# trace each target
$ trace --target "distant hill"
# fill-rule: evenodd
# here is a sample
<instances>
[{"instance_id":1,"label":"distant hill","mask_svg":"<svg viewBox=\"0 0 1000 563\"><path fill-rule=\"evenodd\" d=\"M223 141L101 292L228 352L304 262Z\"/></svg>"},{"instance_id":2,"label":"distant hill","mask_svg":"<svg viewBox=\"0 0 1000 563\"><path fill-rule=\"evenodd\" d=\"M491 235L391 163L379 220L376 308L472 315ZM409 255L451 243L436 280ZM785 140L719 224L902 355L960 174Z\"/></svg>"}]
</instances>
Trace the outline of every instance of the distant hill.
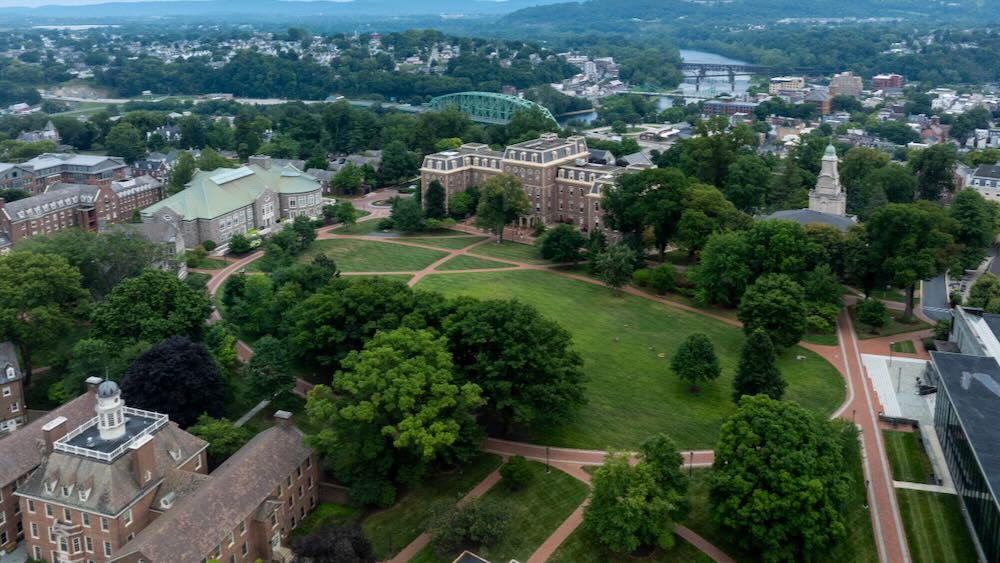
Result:
<instances>
[{"instance_id":1,"label":"distant hill","mask_svg":"<svg viewBox=\"0 0 1000 563\"><path fill-rule=\"evenodd\" d=\"M289 18L309 16L345 16L355 18L365 16L412 16L435 15L453 16L470 15L499 15L523 8L552 2L557 0L314 0L297 1L278 0L166 0L151 2L111 2L86 5L48 5L36 7L16 7L0 8L0 21L7 17L38 19L133 19L155 17L230 17L236 20L266 17Z\"/></svg>"},{"instance_id":2,"label":"distant hill","mask_svg":"<svg viewBox=\"0 0 1000 563\"><path fill-rule=\"evenodd\" d=\"M966 21L983 23L985 18L991 22L999 19L996 0L702 0L587 0L582 2L569 2L530 7L515 11L501 18L497 27L509 32L528 31L538 33L579 33L584 32L631 33L651 29L661 29L694 24L741 25L799 19L832 18L896 18L937 22Z\"/></svg>"}]
</instances>

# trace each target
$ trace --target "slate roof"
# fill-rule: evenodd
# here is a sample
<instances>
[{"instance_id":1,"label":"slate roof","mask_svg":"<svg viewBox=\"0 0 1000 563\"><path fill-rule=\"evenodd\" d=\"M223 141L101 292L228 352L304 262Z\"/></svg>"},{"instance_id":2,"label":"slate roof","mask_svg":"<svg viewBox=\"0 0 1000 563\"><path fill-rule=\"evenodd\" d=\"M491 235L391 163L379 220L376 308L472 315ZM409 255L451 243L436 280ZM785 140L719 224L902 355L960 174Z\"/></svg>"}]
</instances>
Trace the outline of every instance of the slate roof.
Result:
<instances>
[{"instance_id":1,"label":"slate roof","mask_svg":"<svg viewBox=\"0 0 1000 563\"><path fill-rule=\"evenodd\" d=\"M168 208L182 216L184 220L211 219L250 205L267 189L284 194L310 193L322 189L317 179L291 166L264 168L258 165L249 165L234 169L221 168L213 171L197 171L185 189L144 209L141 214L148 216L160 209Z\"/></svg>"},{"instance_id":2,"label":"slate roof","mask_svg":"<svg viewBox=\"0 0 1000 563\"><path fill-rule=\"evenodd\" d=\"M19 429L0 439L0 449L3 453L0 457L0 486L5 485L19 478L41 464L44 459L44 436L41 428L50 421L60 416L66 417L68 426L73 428L94 417L95 394L87 392Z\"/></svg>"},{"instance_id":3,"label":"slate roof","mask_svg":"<svg viewBox=\"0 0 1000 563\"><path fill-rule=\"evenodd\" d=\"M29 167L35 170L47 169L60 166L80 166L89 168L91 172L99 170L122 168L126 166L123 159L118 157L87 155L56 153L44 153L23 163L23 166Z\"/></svg>"},{"instance_id":4,"label":"slate roof","mask_svg":"<svg viewBox=\"0 0 1000 563\"><path fill-rule=\"evenodd\" d=\"M6 204L4 209L11 221L16 222L28 220L44 216L51 212L63 209L71 209L82 203L92 203L98 190L97 186L84 184L76 184L58 183L48 187L44 193L15 201Z\"/></svg>"},{"instance_id":5,"label":"slate roof","mask_svg":"<svg viewBox=\"0 0 1000 563\"><path fill-rule=\"evenodd\" d=\"M795 210L781 210L763 217L764 220L790 220L803 225L814 224L822 224L829 225L846 232L851 226L857 223L854 217L825 213L807 209L797 209Z\"/></svg>"},{"instance_id":6,"label":"slate roof","mask_svg":"<svg viewBox=\"0 0 1000 563\"><path fill-rule=\"evenodd\" d=\"M39 470L33 473L18 489L19 493L42 499L50 498L57 502L83 509L116 516L136 499L159 485L166 472L190 459L207 446L207 442L180 429L176 424L171 422L153 434L153 444L156 463L156 470L151 480L143 486L136 482L133 470L134 455L122 455L109 464L96 459L68 453L57 450L50 455ZM55 489L52 493L45 493L44 483L57 482ZM68 496L63 496L60 489L64 485L73 485L73 489ZM87 489L92 490L85 500L79 493Z\"/></svg>"},{"instance_id":7,"label":"slate roof","mask_svg":"<svg viewBox=\"0 0 1000 563\"><path fill-rule=\"evenodd\" d=\"M312 452L302 442L303 434L295 426L279 424L260 433L215 470L201 485L195 494L182 498L173 506L118 551L112 561L136 555L151 563L194 562L202 560L242 520L253 513L270 498L275 488Z\"/></svg>"},{"instance_id":8,"label":"slate roof","mask_svg":"<svg viewBox=\"0 0 1000 563\"><path fill-rule=\"evenodd\" d=\"M1000 179L1000 165L984 165L986 164L978 166L973 174L974 177Z\"/></svg>"}]
</instances>

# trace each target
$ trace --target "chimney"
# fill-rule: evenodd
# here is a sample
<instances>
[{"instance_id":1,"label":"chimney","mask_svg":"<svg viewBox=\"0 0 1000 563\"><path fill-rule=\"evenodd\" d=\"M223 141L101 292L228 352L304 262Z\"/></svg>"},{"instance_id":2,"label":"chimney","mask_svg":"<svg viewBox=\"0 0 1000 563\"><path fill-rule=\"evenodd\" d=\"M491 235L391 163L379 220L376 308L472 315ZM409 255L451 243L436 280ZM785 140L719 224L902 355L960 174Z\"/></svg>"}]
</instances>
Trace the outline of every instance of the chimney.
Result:
<instances>
[{"instance_id":1,"label":"chimney","mask_svg":"<svg viewBox=\"0 0 1000 563\"><path fill-rule=\"evenodd\" d=\"M153 436L148 434L136 440L129 447L132 453L132 461L133 477L140 488L147 486L153 479L156 473L156 463L153 445Z\"/></svg>"},{"instance_id":2,"label":"chimney","mask_svg":"<svg viewBox=\"0 0 1000 563\"><path fill-rule=\"evenodd\" d=\"M94 376L86 378L85 382L87 386L87 391L91 393L96 393L98 387L103 381L100 377Z\"/></svg>"},{"instance_id":3,"label":"chimney","mask_svg":"<svg viewBox=\"0 0 1000 563\"><path fill-rule=\"evenodd\" d=\"M288 411L282 410L277 410L274 414L276 425L282 428L288 428L292 427L292 413Z\"/></svg>"},{"instance_id":4,"label":"chimney","mask_svg":"<svg viewBox=\"0 0 1000 563\"><path fill-rule=\"evenodd\" d=\"M265 169L271 169L271 157L268 155L251 155L248 160L248 164L252 165L256 164Z\"/></svg>"},{"instance_id":5,"label":"chimney","mask_svg":"<svg viewBox=\"0 0 1000 563\"><path fill-rule=\"evenodd\" d=\"M64 416L59 416L46 423L42 428L46 451L48 454L53 452L54 443L67 434L67 420Z\"/></svg>"}]
</instances>

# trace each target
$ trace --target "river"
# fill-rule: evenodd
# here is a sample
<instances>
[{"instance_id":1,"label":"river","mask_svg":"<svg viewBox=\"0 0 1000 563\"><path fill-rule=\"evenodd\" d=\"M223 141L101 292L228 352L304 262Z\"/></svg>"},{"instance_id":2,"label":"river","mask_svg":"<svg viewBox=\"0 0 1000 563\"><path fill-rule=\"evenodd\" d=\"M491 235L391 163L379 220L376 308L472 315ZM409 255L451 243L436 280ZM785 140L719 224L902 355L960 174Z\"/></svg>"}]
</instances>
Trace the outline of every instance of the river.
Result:
<instances>
[{"instance_id":1,"label":"river","mask_svg":"<svg viewBox=\"0 0 1000 563\"><path fill-rule=\"evenodd\" d=\"M737 95L745 93L749 85L750 75L735 75L734 88L730 88L728 77L709 77L702 79L700 87L695 85L695 73L687 72L685 81L678 87L687 97L686 102L691 103L699 100L698 96L707 96L712 97L726 93ZM683 62L721 63L736 64L748 64L745 62L708 52L680 49L679 53ZM584 114L571 116L565 119L560 119L560 125L564 126L571 121L590 124L597 119L597 112L592 112ZM658 98L657 102L660 110L672 107L672 97L663 96Z\"/></svg>"}]
</instances>

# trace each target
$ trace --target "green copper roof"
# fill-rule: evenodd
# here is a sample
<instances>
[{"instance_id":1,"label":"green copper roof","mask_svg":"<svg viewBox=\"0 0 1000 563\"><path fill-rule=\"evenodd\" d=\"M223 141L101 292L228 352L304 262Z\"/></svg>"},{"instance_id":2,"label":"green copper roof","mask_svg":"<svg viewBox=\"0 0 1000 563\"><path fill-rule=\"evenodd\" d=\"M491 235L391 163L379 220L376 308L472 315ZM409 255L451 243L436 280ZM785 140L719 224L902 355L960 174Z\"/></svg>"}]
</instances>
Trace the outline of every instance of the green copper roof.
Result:
<instances>
[{"instance_id":1,"label":"green copper roof","mask_svg":"<svg viewBox=\"0 0 1000 563\"><path fill-rule=\"evenodd\" d=\"M166 206L187 220L200 219L212 219L250 205L267 189L279 194L311 193L321 189L317 179L296 169L290 165L268 169L253 164L234 169L221 168L211 171L197 171L184 190L144 209L142 213L147 216Z\"/></svg>"},{"instance_id":2,"label":"green copper roof","mask_svg":"<svg viewBox=\"0 0 1000 563\"><path fill-rule=\"evenodd\" d=\"M836 157L837 155L835 147L831 144L829 144L826 149L825 152L824 157Z\"/></svg>"}]
</instances>

